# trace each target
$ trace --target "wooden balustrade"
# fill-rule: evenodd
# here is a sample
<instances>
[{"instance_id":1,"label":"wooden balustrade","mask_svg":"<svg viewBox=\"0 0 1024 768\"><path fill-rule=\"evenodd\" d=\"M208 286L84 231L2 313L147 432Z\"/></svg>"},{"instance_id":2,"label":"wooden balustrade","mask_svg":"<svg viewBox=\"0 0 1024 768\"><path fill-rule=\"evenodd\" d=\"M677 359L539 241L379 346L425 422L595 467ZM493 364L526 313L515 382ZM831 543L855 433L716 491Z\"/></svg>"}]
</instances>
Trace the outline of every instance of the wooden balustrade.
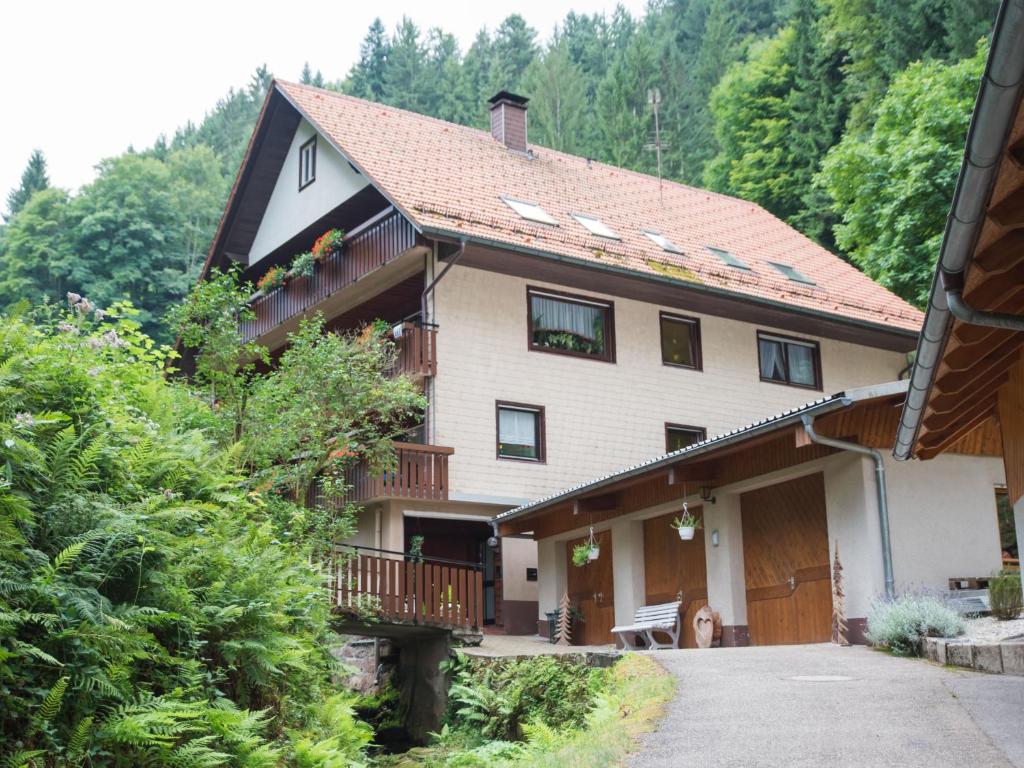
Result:
<instances>
[{"instance_id":1,"label":"wooden balustrade","mask_svg":"<svg viewBox=\"0 0 1024 768\"><path fill-rule=\"evenodd\" d=\"M415 378L435 376L437 371L436 348L437 325L420 325L412 323L403 323L401 335L396 338L397 356L395 373Z\"/></svg>"},{"instance_id":2,"label":"wooden balustrade","mask_svg":"<svg viewBox=\"0 0 1024 768\"><path fill-rule=\"evenodd\" d=\"M345 501L356 503L385 498L409 498L444 501L448 499L448 459L454 452L453 448L410 443L396 442L394 446L396 451L396 463L393 470L372 473L363 461L348 469L346 480L350 488Z\"/></svg>"},{"instance_id":3,"label":"wooden balustrade","mask_svg":"<svg viewBox=\"0 0 1024 768\"><path fill-rule=\"evenodd\" d=\"M335 610L365 620L369 618L379 621L450 628L477 629L483 625L484 612L483 567L474 564L431 558L410 558L406 553L343 546L338 548L331 572L331 586Z\"/></svg>"},{"instance_id":4,"label":"wooden balustrade","mask_svg":"<svg viewBox=\"0 0 1024 768\"><path fill-rule=\"evenodd\" d=\"M340 250L328 256L316 265L312 277L293 277L284 285L255 298L250 305L256 317L241 324L241 333L245 341L256 339L394 259L416 244L416 231L406 219L393 209L388 209L347 235Z\"/></svg>"}]
</instances>

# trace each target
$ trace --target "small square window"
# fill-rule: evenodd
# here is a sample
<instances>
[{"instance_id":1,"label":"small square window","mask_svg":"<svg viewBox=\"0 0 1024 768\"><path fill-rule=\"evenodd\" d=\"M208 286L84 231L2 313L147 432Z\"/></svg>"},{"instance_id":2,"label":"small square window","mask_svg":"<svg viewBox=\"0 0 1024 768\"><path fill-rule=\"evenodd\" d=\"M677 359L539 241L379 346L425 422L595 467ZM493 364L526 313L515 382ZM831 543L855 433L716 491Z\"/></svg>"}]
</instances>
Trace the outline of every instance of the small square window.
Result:
<instances>
[{"instance_id":1,"label":"small square window","mask_svg":"<svg viewBox=\"0 0 1024 768\"><path fill-rule=\"evenodd\" d=\"M663 312L660 315L661 351L663 364L673 366L698 370L702 368L699 320Z\"/></svg>"},{"instance_id":2,"label":"small square window","mask_svg":"<svg viewBox=\"0 0 1024 768\"><path fill-rule=\"evenodd\" d=\"M497 416L497 458L533 461L544 461L544 407L514 403L498 402L496 406Z\"/></svg>"},{"instance_id":3,"label":"small square window","mask_svg":"<svg viewBox=\"0 0 1024 768\"><path fill-rule=\"evenodd\" d=\"M668 238L657 231L644 229L640 231L657 245L665 251L670 253L682 255L684 252Z\"/></svg>"},{"instance_id":4,"label":"small square window","mask_svg":"<svg viewBox=\"0 0 1024 768\"><path fill-rule=\"evenodd\" d=\"M792 266L773 262L769 262L770 265L790 280L810 285L815 285L814 281L804 275Z\"/></svg>"},{"instance_id":5,"label":"small square window","mask_svg":"<svg viewBox=\"0 0 1024 768\"><path fill-rule=\"evenodd\" d=\"M706 439L706 431L704 428L685 425L667 423L665 426L666 452L672 452L681 450L702 441Z\"/></svg>"},{"instance_id":6,"label":"small square window","mask_svg":"<svg viewBox=\"0 0 1024 768\"><path fill-rule=\"evenodd\" d=\"M725 264L729 266L745 270L750 270L749 266L729 251L722 249L709 246L705 246L706 249L721 260Z\"/></svg>"},{"instance_id":7,"label":"small square window","mask_svg":"<svg viewBox=\"0 0 1024 768\"><path fill-rule=\"evenodd\" d=\"M587 215L574 213L570 216L583 226L594 235L610 239L620 239L619 235L599 218Z\"/></svg>"},{"instance_id":8,"label":"small square window","mask_svg":"<svg viewBox=\"0 0 1024 768\"><path fill-rule=\"evenodd\" d=\"M299 153L299 189L300 191L315 181L316 171L316 150L317 144L315 135L300 146Z\"/></svg>"},{"instance_id":9,"label":"small square window","mask_svg":"<svg viewBox=\"0 0 1024 768\"><path fill-rule=\"evenodd\" d=\"M761 380L820 390L822 386L821 379L820 350L818 343L766 334L758 332L759 371Z\"/></svg>"},{"instance_id":10,"label":"small square window","mask_svg":"<svg viewBox=\"0 0 1024 768\"><path fill-rule=\"evenodd\" d=\"M538 204L505 197L500 198L520 216L525 219L536 222L557 226L558 222Z\"/></svg>"}]
</instances>

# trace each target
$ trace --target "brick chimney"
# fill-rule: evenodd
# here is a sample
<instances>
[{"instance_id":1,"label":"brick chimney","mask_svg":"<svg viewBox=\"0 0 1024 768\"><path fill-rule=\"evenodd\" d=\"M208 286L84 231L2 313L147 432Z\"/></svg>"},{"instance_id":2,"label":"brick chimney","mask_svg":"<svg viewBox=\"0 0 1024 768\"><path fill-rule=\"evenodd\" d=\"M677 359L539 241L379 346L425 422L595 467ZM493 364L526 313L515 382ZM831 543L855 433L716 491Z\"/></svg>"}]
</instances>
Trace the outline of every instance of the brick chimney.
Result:
<instances>
[{"instance_id":1,"label":"brick chimney","mask_svg":"<svg viewBox=\"0 0 1024 768\"><path fill-rule=\"evenodd\" d=\"M527 153L527 98L503 90L488 100L490 105L491 127L492 136L511 150Z\"/></svg>"}]
</instances>

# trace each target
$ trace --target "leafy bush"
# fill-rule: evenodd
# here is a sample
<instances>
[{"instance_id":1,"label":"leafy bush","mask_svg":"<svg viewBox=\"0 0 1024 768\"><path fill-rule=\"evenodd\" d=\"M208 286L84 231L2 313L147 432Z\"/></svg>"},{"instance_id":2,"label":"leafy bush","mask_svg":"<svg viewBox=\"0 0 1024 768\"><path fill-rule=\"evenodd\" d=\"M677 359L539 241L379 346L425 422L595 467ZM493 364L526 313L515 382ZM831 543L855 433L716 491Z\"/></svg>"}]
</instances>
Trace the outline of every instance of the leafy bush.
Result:
<instances>
[{"instance_id":1,"label":"leafy bush","mask_svg":"<svg viewBox=\"0 0 1024 768\"><path fill-rule=\"evenodd\" d=\"M876 602L869 612L867 623L867 637L873 644L890 649L894 653L900 655L921 655L922 639L926 637L953 637L963 634L965 630L963 621L959 615L935 596L923 594L904 594L893 600L881 600Z\"/></svg>"},{"instance_id":2,"label":"leafy bush","mask_svg":"<svg viewBox=\"0 0 1024 768\"><path fill-rule=\"evenodd\" d=\"M235 449L218 447L209 437L219 419L206 402L161 375L168 353L139 332L126 307L108 318L79 296L71 296L72 312L59 318L6 317L0 324L0 763L22 766L349 765L370 737L330 683L336 664L327 650L333 641L323 575L310 565L310 550L298 541L283 547L268 516L265 496L249 489Z\"/></svg>"},{"instance_id":3,"label":"leafy bush","mask_svg":"<svg viewBox=\"0 0 1024 768\"><path fill-rule=\"evenodd\" d=\"M1010 620L1018 618L1022 613L1024 598L1022 593L1021 573L1003 572L993 576L989 582L989 593L991 612L997 618L1003 620Z\"/></svg>"},{"instance_id":4,"label":"leafy bush","mask_svg":"<svg viewBox=\"0 0 1024 768\"><path fill-rule=\"evenodd\" d=\"M472 660L461 654L451 666L453 682L449 692L450 707L447 719L450 724L475 730L488 740L515 741L523 738L525 726L530 723L541 723L552 728L578 728L583 724L596 695L604 685L606 674L604 670L590 668L578 658L543 656L520 660Z\"/></svg>"}]
</instances>

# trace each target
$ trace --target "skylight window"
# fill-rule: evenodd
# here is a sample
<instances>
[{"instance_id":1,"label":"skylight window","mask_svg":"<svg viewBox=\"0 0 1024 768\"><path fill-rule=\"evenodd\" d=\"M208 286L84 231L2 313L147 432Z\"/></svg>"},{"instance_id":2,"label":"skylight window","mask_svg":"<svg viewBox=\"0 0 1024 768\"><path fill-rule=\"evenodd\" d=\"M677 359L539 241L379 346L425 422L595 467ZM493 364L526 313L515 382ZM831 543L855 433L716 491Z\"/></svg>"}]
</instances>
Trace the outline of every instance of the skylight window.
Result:
<instances>
[{"instance_id":1,"label":"skylight window","mask_svg":"<svg viewBox=\"0 0 1024 768\"><path fill-rule=\"evenodd\" d=\"M523 218L528 220L551 225L556 225L559 223L538 204L522 201L507 197L500 197L504 202Z\"/></svg>"},{"instance_id":2,"label":"skylight window","mask_svg":"<svg viewBox=\"0 0 1024 768\"><path fill-rule=\"evenodd\" d=\"M683 255L683 251L665 236L658 232L653 230L647 230L645 229L641 232L653 242L665 251L670 253Z\"/></svg>"},{"instance_id":3,"label":"skylight window","mask_svg":"<svg viewBox=\"0 0 1024 768\"><path fill-rule=\"evenodd\" d=\"M792 266L773 262L768 262L772 267L781 273L790 280L810 285L815 285L814 281L804 275Z\"/></svg>"},{"instance_id":4,"label":"skylight window","mask_svg":"<svg viewBox=\"0 0 1024 768\"><path fill-rule=\"evenodd\" d=\"M602 221L599 218L582 214L571 214L569 215L593 234L602 237L612 239L620 239L619 235Z\"/></svg>"},{"instance_id":5,"label":"skylight window","mask_svg":"<svg viewBox=\"0 0 1024 768\"><path fill-rule=\"evenodd\" d=\"M737 257L730 252L722 249L709 246L705 246L707 250L720 259L724 263L729 266L749 271L750 267Z\"/></svg>"}]
</instances>

